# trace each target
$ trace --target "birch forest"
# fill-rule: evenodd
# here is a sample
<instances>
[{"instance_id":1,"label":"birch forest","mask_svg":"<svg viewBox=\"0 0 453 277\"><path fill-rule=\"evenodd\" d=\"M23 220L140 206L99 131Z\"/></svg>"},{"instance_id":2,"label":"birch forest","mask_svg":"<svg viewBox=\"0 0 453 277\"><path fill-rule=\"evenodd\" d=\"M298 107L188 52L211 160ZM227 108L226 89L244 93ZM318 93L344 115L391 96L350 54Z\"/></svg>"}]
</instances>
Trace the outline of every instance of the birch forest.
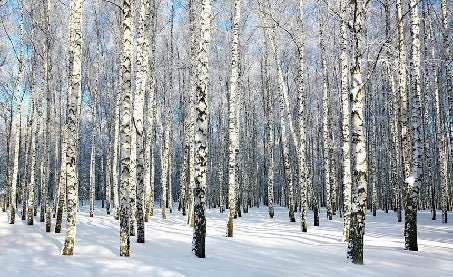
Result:
<instances>
[{"instance_id":1,"label":"birch forest","mask_svg":"<svg viewBox=\"0 0 453 277\"><path fill-rule=\"evenodd\" d=\"M449 0L29 0L0 0L0 240L0 266L13 276L49 274L72 264L71 274L106 276L150 275L155 276L312 276L353 276L373 272L380 275L445 276L453 273L453 225L448 220L453 208L453 62L452 58L453 2ZM49 271L42 271L33 256L39 257L41 263L53 265Z\"/></svg>"}]
</instances>

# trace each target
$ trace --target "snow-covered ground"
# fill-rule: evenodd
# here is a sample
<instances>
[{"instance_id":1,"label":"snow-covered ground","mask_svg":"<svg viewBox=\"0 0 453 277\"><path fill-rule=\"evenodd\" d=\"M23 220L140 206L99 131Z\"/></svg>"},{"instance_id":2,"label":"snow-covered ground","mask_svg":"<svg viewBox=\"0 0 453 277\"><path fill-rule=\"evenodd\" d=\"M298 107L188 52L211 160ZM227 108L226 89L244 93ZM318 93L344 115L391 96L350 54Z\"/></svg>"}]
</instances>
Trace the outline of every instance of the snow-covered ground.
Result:
<instances>
[{"instance_id":1,"label":"snow-covered ground","mask_svg":"<svg viewBox=\"0 0 453 277\"><path fill-rule=\"evenodd\" d=\"M176 211L162 221L160 208L155 210L155 215L146 225L146 244L138 244L131 236L131 258L119 257L119 222L98 207L94 218L89 218L86 205L78 215L75 256L60 256L64 234L45 233L45 224L35 221L35 225L29 226L19 218L14 226L7 223L7 213L0 213L0 276L271 276L453 276L453 225L430 220L429 212L419 212L418 223L419 252L404 251L403 223L397 223L395 213L378 212L377 218L367 214L364 256L364 266L349 264L346 259L346 244L342 242L342 219L337 216L330 222L325 219L325 210L321 210L321 227L311 227L313 214L309 212L309 231L305 234L300 232L300 222L290 223L285 208L277 207L275 218L269 219L266 207L250 209L249 213L235 221L234 238L225 237L227 213L221 214L215 209L207 210L207 224L206 259L198 259L191 252L192 230L186 223L186 218Z\"/></svg>"}]
</instances>

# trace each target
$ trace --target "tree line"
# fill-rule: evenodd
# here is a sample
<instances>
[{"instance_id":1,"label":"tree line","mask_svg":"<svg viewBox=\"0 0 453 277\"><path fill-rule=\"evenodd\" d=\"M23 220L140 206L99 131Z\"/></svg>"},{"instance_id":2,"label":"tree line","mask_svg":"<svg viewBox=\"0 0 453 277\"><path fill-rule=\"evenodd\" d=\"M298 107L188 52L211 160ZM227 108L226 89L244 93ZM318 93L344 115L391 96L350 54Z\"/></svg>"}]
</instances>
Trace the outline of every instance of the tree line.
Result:
<instances>
[{"instance_id":1,"label":"tree line","mask_svg":"<svg viewBox=\"0 0 453 277\"><path fill-rule=\"evenodd\" d=\"M63 255L73 255L79 205L89 204L89 216L95 216L95 200L102 200L102 205L120 224L120 256L130 256L130 237L135 235L138 243L145 243L145 226L158 203L163 221L177 207L193 230L193 252L198 257L205 258L206 208L218 208L222 214L228 209L226 235L233 237L235 219L248 213L249 208L266 205L272 219L275 204L288 208L289 222L295 222L298 211L301 231L308 232L307 212L314 212L314 226L320 225L320 207L325 208L327 221L339 214L344 220L343 240L348 243L347 254L353 263L363 264L363 242L366 211L377 217L377 210L394 211L398 222L404 221L405 249L417 251L417 210L430 209L433 221L441 209L441 221L447 224L447 212L452 210L451 178L453 125L452 61L450 48L451 2L430 0L276 1L267 0L197 1L126 0L120 1L17 1L2 2L1 9L4 41L0 48L1 96L1 181L2 208L9 211L9 221L12 225L19 215L31 226L38 211L47 233L52 231L52 216L55 220L54 233L61 233L64 213L67 221Z\"/></svg>"}]
</instances>

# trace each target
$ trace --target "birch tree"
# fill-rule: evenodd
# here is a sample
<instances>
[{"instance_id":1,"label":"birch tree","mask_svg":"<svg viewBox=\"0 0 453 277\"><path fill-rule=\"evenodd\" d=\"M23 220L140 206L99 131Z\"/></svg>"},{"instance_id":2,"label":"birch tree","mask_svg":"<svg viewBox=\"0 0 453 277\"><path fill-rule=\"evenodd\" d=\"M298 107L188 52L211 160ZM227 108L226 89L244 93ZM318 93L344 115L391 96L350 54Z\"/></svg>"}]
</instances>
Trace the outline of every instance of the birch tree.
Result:
<instances>
[{"instance_id":1,"label":"birch tree","mask_svg":"<svg viewBox=\"0 0 453 277\"><path fill-rule=\"evenodd\" d=\"M118 159L119 161L120 135L120 118L121 94L122 93L118 92L116 98L114 122L114 133L113 156L112 168L113 186L113 192L114 214L115 220L119 220L120 209L119 198L119 171L118 173L119 168L119 164Z\"/></svg>"},{"instance_id":2,"label":"birch tree","mask_svg":"<svg viewBox=\"0 0 453 277\"><path fill-rule=\"evenodd\" d=\"M192 250L198 258L205 258L206 220L205 202L206 200L206 160L207 154L206 150L207 126L207 92L209 80L209 49L211 37L211 0L203 0L201 8L200 21L201 28L200 37L200 48L197 56L198 64L198 78L196 86L196 111L195 134L195 195L194 208L195 220L192 246Z\"/></svg>"},{"instance_id":3,"label":"birch tree","mask_svg":"<svg viewBox=\"0 0 453 277\"><path fill-rule=\"evenodd\" d=\"M78 201L78 181L76 160L77 152L77 143L79 123L79 102L81 98L81 66L82 44L82 34L81 30L82 24L82 0L71 0L70 5L70 16L69 20L70 36L70 83L68 91L67 115L65 127L65 132L67 132L66 155L65 161L66 165L67 195L68 199L67 228L62 254L65 255L73 255L76 229L76 220Z\"/></svg>"},{"instance_id":4,"label":"birch tree","mask_svg":"<svg viewBox=\"0 0 453 277\"><path fill-rule=\"evenodd\" d=\"M136 63L137 67L136 82L136 90L134 110L134 121L136 129L137 157L137 197L136 206L137 228L137 242L144 243L145 239L144 214L143 204L144 200L144 169L145 163L144 138L143 115L145 90L148 79L148 72L149 68L148 63L148 51L149 44L145 34L145 23L147 23L149 19L149 11L150 5L149 0L140 0L140 6L138 34L137 56Z\"/></svg>"},{"instance_id":5,"label":"birch tree","mask_svg":"<svg viewBox=\"0 0 453 277\"><path fill-rule=\"evenodd\" d=\"M23 12L22 5L21 1L18 2L20 14L19 23L19 54L18 59L19 65L18 72L18 76L16 80L15 96L16 106L16 112L14 116L14 124L16 132L15 135L13 170L11 188L11 212L9 224L15 224L16 206L16 202L17 186L19 171L20 140L20 134L22 110L22 85L24 77L24 61L23 47L24 35Z\"/></svg>"},{"instance_id":6,"label":"birch tree","mask_svg":"<svg viewBox=\"0 0 453 277\"><path fill-rule=\"evenodd\" d=\"M91 95L92 99L92 140L91 145L90 168L90 178L89 176L90 184L90 209L89 213L90 217L94 217L95 202L95 198L96 176L96 140L97 126L96 128L97 122L97 111L98 87L98 83L97 79L99 74L96 74L96 82L95 86L91 88L93 90ZM99 65L96 65L97 69L96 70L97 72Z\"/></svg>"},{"instance_id":7,"label":"birch tree","mask_svg":"<svg viewBox=\"0 0 453 277\"><path fill-rule=\"evenodd\" d=\"M411 42L411 58L410 62L411 82L410 94L411 112L410 116L411 152L411 168L410 175L406 178L405 213L405 247L407 250L418 251L417 234L417 214L419 190L421 180L422 168L422 158L423 152L422 148L421 119L421 97L420 74L420 41L419 20L416 0L410 0Z\"/></svg>"},{"instance_id":8,"label":"birch tree","mask_svg":"<svg viewBox=\"0 0 453 277\"><path fill-rule=\"evenodd\" d=\"M147 140L145 154L146 158L145 177L144 183L146 192L145 199L145 222L148 222L149 216L153 216L154 198L154 175L155 171L154 154L155 152L153 148L156 139L155 126L156 102L157 94L156 85L155 70L156 26L156 20L157 14L156 9L157 5L155 0L150 3L151 9L150 14L148 17L151 22L149 23L145 20L145 30L151 29L151 41L148 40L148 36L144 36L146 48L149 43L151 48L149 52L149 71L148 75L149 79L149 91L148 104L147 121L146 136Z\"/></svg>"},{"instance_id":9,"label":"birch tree","mask_svg":"<svg viewBox=\"0 0 453 277\"><path fill-rule=\"evenodd\" d=\"M453 116L453 75L451 67L451 54L450 49L448 21L447 10L447 0L441 0L442 26L442 35L444 47L444 55L446 75L446 90L449 108L450 116ZM441 202L442 214L442 223L448 223L447 214L449 198L449 187L448 182L442 182L442 198ZM450 121L450 152L453 152L453 125ZM440 120L440 117L437 118Z\"/></svg>"},{"instance_id":10,"label":"birch tree","mask_svg":"<svg viewBox=\"0 0 453 277\"><path fill-rule=\"evenodd\" d=\"M51 151L50 147L51 143L51 133L50 131L51 127L52 111L52 107L51 82L52 78L51 74L52 72L50 36L51 29L50 22L51 7L50 0L46 1L44 16L45 30L44 53L44 78L46 93L46 121L45 126L46 138L44 152L45 158L43 168L44 174L44 178L43 190L44 198L42 201L41 205L45 207L46 232L51 232L51 213L49 193L50 187L50 161Z\"/></svg>"},{"instance_id":11,"label":"birch tree","mask_svg":"<svg viewBox=\"0 0 453 277\"><path fill-rule=\"evenodd\" d=\"M344 209L344 219L343 240L347 243L349 240L350 227L351 217L351 188L352 182L351 171L350 148L350 116L349 85L349 72L347 48L348 44L348 28L347 24L348 14L348 4L346 0L340 0L340 14L341 18L340 33L340 64L341 86L342 117L342 135L343 143L342 147L343 155L343 187Z\"/></svg>"},{"instance_id":12,"label":"birch tree","mask_svg":"<svg viewBox=\"0 0 453 277\"><path fill-rule=\"evenodd\" d=\"M234 0L234 15L232 29L231 56L231 62L230 87L228 101L228 131L229 135L228 156L228 191L229 217L227 227L227 237L233 237L233 229L236 206L235 196L236 192L235 190L236 184L236 158L238 154L238 135L236 123L236 113L237 91L239 68L238 60L239 58L239 34L241 10L241 0Z\"/></svg>"},{"instance_id":13,"label":"birch tree","mask_svg":"<svg viewBox=\"0 0 453 277\"><path fill-rule=\"evenodd\" d=\"M194 205L195 197L194 199L195 179L195 145L192 140L195 138L195 104L197 80L199 74L198 61L198 56L200 49L201 42L198 25L196 21L196 17L199 12L200 4L204 2L194 0L190 0L189 5L189 16L190 40L190 92L190 102L191 104L189 110L189 136L191 141L189 151L189 181L188 204L188 224L193 228L195 223L194 218Z\"/></svg>"},{"instance_id":14,"label":"birch tree","mask_svg":"<svg viewBox=\"0 0 453 277\"><path fill-rule=\"evenodd\" d=\"M37 61L36 48L32 53L30 84L30 109L29 109L32 113L29 119L30 132L29 136L29 140L30 148L29 154L31 170L29 183L28 188L27 211L27 225L33 225L34 221L33 217L35 212L35 207L34 207L36 191L36 174L37 156L36 145L38 140L37 135L39 128L39 119L37 115L37 110L39 95L36 91L37 84L36 83L36 59ZM35 37L35 26L32 25L30 37L31 41L34 41ZM33 18L33 11L31 14L31 18ZM9 149L8 151L7 151L9 156Z\"/></svg>"},{"instance_id":15,"label":"birch tree","mask_svg":"<svg viewBox=\"0 0 453 277\"><path fill-rule=\"evenodd\" d=\"M123 32L122 66L122 72L121 115L121 170L120 203L120 256L124 256L129 257L130 241L129 235L130 229L130 216L129 195L131 179L131 136L132 132L131 119L131 99L132 93L131 76L132 44L133 38L132 31L131 0L123 0L122 10L123 14L122 32Z\"/></svg>"},{"instance_id":16,"label":"birch tree","mask_svg":"<svg viewBox=\"0 0 453 277\"><path fill-rule=\"evenodd\" d=\"M365 230L365 217L367 198L367 157L364 132L364 95L361 66L362 62L362 22L365 16L367 7L363 0L355 0L352 4L352 16L353 20L352 24L354 53L352 71L352 85L350 93L351 109L351 132L352 136L351 153L351 159L353 171L352 202L351 227L348 246L348 257L354 264L363 264L363 241Z\"/></svg>"}]
</instances>

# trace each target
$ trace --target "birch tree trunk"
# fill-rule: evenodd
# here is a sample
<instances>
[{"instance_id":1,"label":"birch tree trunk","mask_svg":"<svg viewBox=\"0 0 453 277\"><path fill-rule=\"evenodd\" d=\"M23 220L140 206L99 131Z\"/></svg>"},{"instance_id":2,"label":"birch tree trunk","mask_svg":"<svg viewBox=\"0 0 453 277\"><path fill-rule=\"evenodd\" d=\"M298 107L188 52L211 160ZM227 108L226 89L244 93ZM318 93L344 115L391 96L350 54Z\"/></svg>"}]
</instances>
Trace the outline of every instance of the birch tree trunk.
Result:
<instances>
[{"instance_id":1,"label":"birch tree trunk","mask_svg":"<svg viewBox=\"0 0 453 277\"><path fill-rule=\"evenodd\" d=\"M409 176L410 168L410 156L408 132L407 98L407 79L406 56L406 48L404 34L404 26L401 0L396 0L396 8L398 24L398 74L399 78L398 83L398 89L401 100L400 124L401 136L403 163L404 176Z\"/></svg>"},{"instance_id":2,"label":"birch tree trunk","mask_svg":"<svg viewBox=\"0 0 453 277\"><path fill-rule=\"evenodd\" d=\"M19 166L20 144L20 134L22 110L22 85L24 77L23 52L24 31L23 14L22 4L21 1L18 1L20 15L19 22L19 55L18 59L19 65L18 72L18 76L16 80L15 103L16 101L16 112L14 118L15 134L14 141L15 139L14 150L13 173L11 187L11 212L9 224L15 224L16 207L16 203L17 185L19 174Z\"/></svg>"},{"instance_id":3,"label":"birch tree trunk","mask_svg":"<svg viewBox=\"0 0 453 277\"><path fill-rule=\"evenodd\" d=\"M111 154L112 152L111 145L109 142L109 146L106 164L106 175L105 179L106 183L105 184L106 188L105 192L106 210L107 215L110 215L111 205L111 167L112 169L111 161L112 159Z\"/></svg>"},{"instance_id":4,"label":"birch tree trunk","mask_svg":"<svg viewBox=\"0 0 453 277\"><path fill-rule=\"evenodd\" d=\"M67 228L64 245L62 252L63 255L73 255L76 227L76 216L78 204L78 189L77 166L76 162L77 154L77 145L79 122L79 103L81 96L81 67L82 45L82 35L81 31L82 21L82 0L71 0L70 5L70 52L72 56L72 61L70 69L70 88L68 92L67 115L67 119L65 128L67 133L66 156L66 174L68 201Z\"/></svg>"},{"instance_id":5,"label":"birch tree trunk","mask_svg":"<svg viewBox=\"0 0 453 277\"><path fill-rule=\"evenodd\" d=\"M32 113L29 119L30 132L29 136L30 142L30 149L29 154L31 171L30 174L30 178L28 188L27 211L27 225L33 225L33 218L35 210L34 204L35 200L36 175L36 148L37 138L36 138L39 128L38 124L39 120L37 113L37 102L39 101L39 97L36 93L36 58L36 51L37 50L33 49L31 64L30 81L30 110ZM30 41L34 42L35 36L35 28L32 24L31 29ZM30 16L33 17L33 11ZM8 156L9 154L9 150L7 150Z\"/></svg>"},{"instance_id":6,"label":"birch tree trunk","mask_svg":"<svg viewBox=\"0 0 453 277\"><path fill-rule=\"evenodd\" d=\"M200 48L197 56L198 62L198 80L196 86L196 94L197 104L196 108L195 139L195 193L194 210L195 220L192 246L192 250L198 258L205 258L206 219L205 203L206 199L206 164L207 150L206 146L207 132L207 91L209 80L209 51L211 36L211 0L203 0L202 3L200 21L201 25L200 40Z\"/></svg>"},{"instance_id":7,"label":"birch tree trunk","mask_svg":"<svg viewBox=\"0 0 453 277\"><path fill-rule=\"evenodd\" d=\"M131 75L132 46L133 36L132 31L131 0L123 0L122 10L123 14L123 21L122 25L123 35L122 64L122 78L121 111L121 176L120 199L120 256L124 256L129 257L130 242L129 233L129 224L130 216L129 195L131 179L131 135L132 131L131 120L131 98L132 94Z\"/></svg>"},{"instance_id":8,"label":"birch tree trunk","mask_svg":"<svg viewBox=\"0 0 453 277\"><path fill-rule=\"evenodd\" d=\"M449 38L449 32L447 12L447 0L441 0L442 24L442 35L444 47L444 55L446 75L446 90L448 102L450 117L453 116L453 85L452 62L450 49ZM441 185L442 197L441 201L442 217L442 223L448 223L447 212L449 200L449 182L442 182ZM450 121L450 152L453 152L453 125ZM440 116L436 118L440 120Z\"/></svg>"},{"instance_id":9,"label":"birch tree trunk","mask_svg":"<svg viewBox=\"0 0 453 277\"><path fill-rule=\"evenodd\" d=\"M30 178L28 186L27 214L27 225L33 225L34 220L33 219L34 211L35 189L35 184L36 176L35 178L36 155L36 141L34 138L36 135L36 123L33 123L34 119L31 119L31 126L30 139L31 144L30 148L30 161L31 169ZM32 114L31 118L36 114L36 108L35 99L32 99L31 110L32 110Z\"/></svg>"},{"instance_id":10,"label":"birch tree trunk","mask_svg":"<svg viewBox=\"0 0 453 277\"><path fill-rule=\"evenodd\" d=\"M412 143L411 156L412 166L410 174L405 180L406 184L405 223L405 247L407 250L418 251L417 234L417 211L419 190L422 171L422 164L423 146L421 141L422 137L421 131L421 101L420 72L420 57L419 20L417 8L418 1L414 0L410 0L411 37L412 42L411 49L412 55L410 63L411 67L411 87L410 91L411 105L410 132L411 130L411 145Z\"/></svg>"},{"instance_id":11,"label":"birch tree trunk","mask_svg":"<svg viewBox=\"0 0 453 277\"><path fill-rule=\"evenodd\" d=\"M62 145L61 148L61 152L60 171L58 185L58 201L56 218L55 229L55 233L61 233L61 229L63 213L64 205L65 207L66 189L67 180L66 173L66 168L67 170L66 163L67 140L66 129L61 134ZM72 88L68 88L69 91Z\"/></svg>"},{"instance_id":12,"label":"birch tree trunk","mask_svg":"<svg viewBox=\"0 0 453 277\"><path fill-rule=\"evenodd\" d=\"M350 142L350 113L351 115L349 96L349 65L347 49L348 45L348 15L348 2L345 0L340 0L340 14L341 18L340 35L341 38L340 43L340 64L341 86L342 119L342 137L343 143L342 147L343 155L343 187L344 209L344 219L343 240L348 243L349 239L351 216L351 190L352 186Z\"/></svg>"},{"instance_id":13,"label":"birch tree trunk","mask_svg":"<svg viewBox=\"0 0 453 277\"><path fill-rule=\"evenodd\" d=\"M144 131L143 122L144 98L146 87L148 80L148 72L149 68L148 63L149 40L145 34L145 27L148 27L150 5L149 0L140 0L140 13L138 35L137 56L136 63L137 67L136 82L136 90L134 110L134 120L136 128L137 161L137 195L136 208L137 230L137 243L145 243L144 209L143 211L144 195L144 177L145 155L143 131Z\"/></svg>"},{"instance_id":14,"label":"birch tree trunk","mask_svg":"<svg viewBox=\"0 0 453 277\"><path fill-rule=\"evenodd\" d=\"M119 173L119 161L118 163L119 158L120 138L120 112L121 94L122 93L118 92L115 107L114 130L114 134L113 157L112 167L113 185L113 194L114 214L115 220L119 220L119 213L120 209L119 202L119 180L120 182Z\"/></svg>"},{"instance_id":15,"label":"birch tree trunk","mask_svg":"<svg viewBox=\"0 0 453 277\"><path fill-rule=\"evenodd\" d=\"M194 227L195 221L194 209L195 169L195 145L194 141L195 137L195 104L197 80L199 72L198 65L198 54L200 46L200 37L198 25L195 19L199 12L200 1L194 0L190 0L189 18L190 22L189 22L191 37L191 42L190 57L191 61L190 70L191 68L190 77L190 95L189 124L190 147L189 152L189 179L188 208L188 224L192 227Z\"/></svg>"},{"instance_id":16,"label":"birch tree trunk","mask_svg":"<svg viewBox=\"0 0 453 277\"><path fill-rule=\"evenodd\" d=\"M236 118L237 89L239 73L239 37L241 14L241 0L234 0L234 15L232 29L231 56L231 66L229 98L228 99L228 130L229 136L228 159L228 182L229 216L227 227L227 237L233 237L233 232L234 220L236 205L235 197L236 191L236 158L238 154L238 132L236 124L237 119Z\"/></svg>"},{"instance_id":17,"label":"birch tree trunk","mask_svg":"<svg viewBox=\"0 0 453 277\"><path fill-rule=\"evenodd\" d=\"M362 38L362 21L366 11L366 4L361 0L354 0L353 5L352 15L353 21L353 38L354 56L352 72L352 84L350 102L351 100L351 130L352 136L351 159L354 176L352 190L352 212L350 236L348 246L348 258L355 264L363 264L363 239L365 231L365 217L367 198L367 157L364 130L364 96L362 76L361 70L362 56L361 42Z\"/></svg>"},{"instance_id":18,"label":"birch tree trunk","mask_svg":"<svg viewBox=\"0 0 453 277\"><path fill-rule=\"evenodd\" d=\"M134 96L131 91L131 116L132 114L130 126L131 130L131 138L130 143L131 147L130 164L130 169L129 196L128 200L129 206L129 214L130 218L129 227L130 236L135 236L136 232L135 228L136 220L136 199L137 177L136 165L137 163L137 144L136 139L137 135L137 131L135 123L135 101ZM131 84L132 82L132 76L131 78Z\"/></svg>"},{"instance_id":19,"label":"birch tree trunk","mask_svg":"<svg viewBox=\"0 0 453 277\"><path fill-rule=\"evenodd\" d=\"M306 158L306 125L307 113L305 105L305 98L306 98L304 77L304 39L305 39L303 22L304 14L304 9L303 0L299 0L299 21L300 35L298 45L298 61L299 59L298 67L299 74L298 93L298 107L299 135L300 139L298 152L299 168L300 197L301 205L301 228L302 232L307 232L308 225L307 224L307 207L308 209L307 184L308 174Z\"/></svg>"},{"instance_id":20,"label":"birch tree trunk","mask_svg":"<svg viewBox=\"0 0 453 277\"><path fill-rule=\"evenodd\" d=\"M169 164L168 160L169 152L169 143L170 131L170 127L167 120L163 120L167 123L164 130L163 129L162 141L161 146L162 144L163 148L161 151L161 164L162 168L161 187L161 199L160 203L162 211L162 219L166 219L167 196L167 191L169 176ZM168 107L168 103L164 106Z\"/></svg>"},{"instance_id":21,"label":"birch tree trunk","mask_svg":"<svg viewBox=\"0 0 453 277\"><path fill-rule=\"evenodd\" d=\"M50 0L47 0L45 10L45 39L44 64L44 68L46 95L46 123L45 127L46 131L46 138L44 154L45 156L43 171L44 171L44 183L43 185L44 197L42 205L45 205L45 210L46 232L51 232L51 212L49 195L50 181L50 157L51 151L50 146L52 142L50 128L51 128L52 112L52 108L51 81L51 65L50 32L51 29L50 22L51 7Z\"/></svg>"},{"instance_id":22,"label":"birch tree trunk","mask_svg":"<svg viewBox=\"0 0 453 277\"><path fill-rule=\"evenodd\" d=\"M146 192L145 199L145 222L148 222L149 216L153 216L154 198L154 158L155 134L155 130L156 96L155 64L155 36L156 32L155 27L155 21L157 16L156 11L156 5L155 0L152 1L151 9L150 14L146 16L151 20L151 25L145 20L145 30L151 29L151 42L149 42L148 36L145 34L145 47L148 48L150 43L151 49L148 59L149 59L149 70L148 74L149 82L149 91L148 106L147 119L146 138L147 138L145 154L146 158L145 177L144 183Z\"/></svg>"},{"instance_id":23,"label":"birch tree trunk","mask_svg":"<svg viewBox=\"0 0 453 277\"><path fill-rule=\"evenodd\" d=\"M89 216L92 217L94 216L95 202L96 174L96 140L97 126L96 128L97 122L97 105L98 91L97 84L96 85L92 93L92 137L91 147L90 166L90 207Z\"/></svg>"}]
</instances>

